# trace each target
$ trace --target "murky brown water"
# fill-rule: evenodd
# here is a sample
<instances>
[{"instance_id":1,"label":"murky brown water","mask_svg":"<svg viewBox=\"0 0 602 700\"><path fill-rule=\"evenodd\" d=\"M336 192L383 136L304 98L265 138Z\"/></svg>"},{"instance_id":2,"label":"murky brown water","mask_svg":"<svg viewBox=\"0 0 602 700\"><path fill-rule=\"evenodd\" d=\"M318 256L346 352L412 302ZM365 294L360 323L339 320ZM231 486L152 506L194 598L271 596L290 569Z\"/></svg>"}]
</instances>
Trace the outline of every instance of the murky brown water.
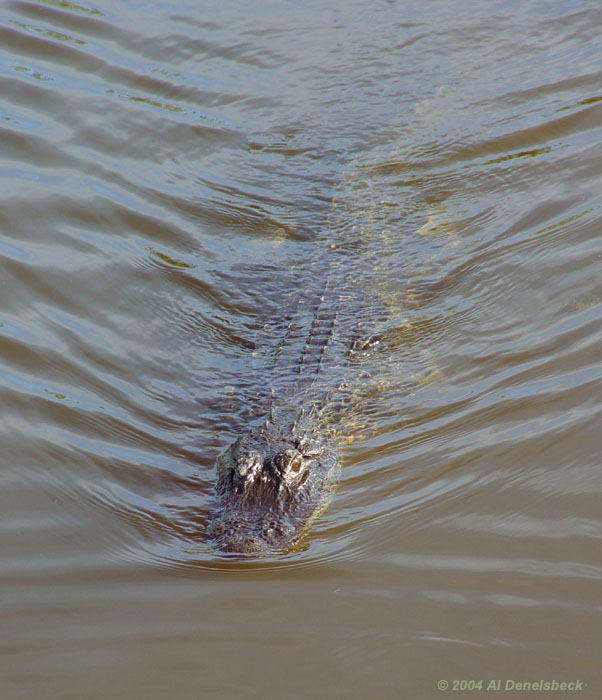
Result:
<instances>
[{"instance_id":1,"label":"murky brown water","mask_svg":"<svg viewBox=\"0 0 602 700\"><path fill-rule=\"evenodd\" d=\"M89 4L7 1L0 8L0 379L2 471L0 535L2 622L2 698L287 698L602 697L600 386L602 275L602 9L594 2L289 3L112 3ZM333 501L294 552L256 561L230 561L201 542L218 456L249 422L256 390L271 384L270 357L297 299L332 269L328 250L361 240L366 252L336 273L382 302L379 310L349 306L344 321L395 339L364 363L369 378L343 430L341 481ZM574 691L520 691L512 682L578 683Z\"/></svg>"}]
</instances>

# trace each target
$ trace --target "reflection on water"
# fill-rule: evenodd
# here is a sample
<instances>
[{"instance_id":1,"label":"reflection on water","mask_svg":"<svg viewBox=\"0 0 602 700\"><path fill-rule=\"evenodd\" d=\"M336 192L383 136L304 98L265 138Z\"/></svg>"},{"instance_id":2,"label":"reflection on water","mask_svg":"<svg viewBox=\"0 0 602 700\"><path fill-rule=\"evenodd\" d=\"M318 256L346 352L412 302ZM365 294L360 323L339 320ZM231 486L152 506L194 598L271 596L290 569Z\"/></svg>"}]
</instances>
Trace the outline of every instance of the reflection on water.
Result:
<instances>
[{"instance_id":1,"label":"reflection on water","mask_svg":"<svg viewBox=\"0 0 602 700\"><path fill-rule=\"evenodd\" d=\"M2 556L7 697L141 697L187 696L247 697L241 688L256 687L258 696L435 697L440 678L584 681L583 697L598 697L601 679L596 656L599 566L600 270L600 9L593 3L399 3L253 7L243 2L200 9L196 4L102 5L15 0L0 11L0 306L2 475L0 541ZM337 342L378 333L385 342L343 373L350 409L338 429L342 455L341 483L330 505L294 552L243 563L215 554L201 542L219 454L266 409L271 389L288 383L287 366L274 355L285 337L291 364L302 348L309 307L328 277L349 302L341 307ZM260 673L268 657L276 662L270 674Z\"/></svg>"}]
</instances>

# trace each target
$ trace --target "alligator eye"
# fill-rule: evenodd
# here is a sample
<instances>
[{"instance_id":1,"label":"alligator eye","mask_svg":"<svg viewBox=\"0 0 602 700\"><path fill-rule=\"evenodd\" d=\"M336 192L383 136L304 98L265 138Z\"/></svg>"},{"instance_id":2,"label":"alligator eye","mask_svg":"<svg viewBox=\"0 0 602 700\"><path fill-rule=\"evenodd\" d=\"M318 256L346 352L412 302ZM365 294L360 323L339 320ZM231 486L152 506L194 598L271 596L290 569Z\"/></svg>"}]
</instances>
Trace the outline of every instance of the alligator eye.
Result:
<instances>
[{"instance_id":1,"label":"alligator eye","mask_svg":"<svg viewBox=\"0 0 602 700\"><path fill-rule=\"evenodd\" d=\"M303 460L301 456L302 455L297 455L290 463L290 470L294 473L298 473L301 469L303 465Z\"/></svg>"}]
</instances>

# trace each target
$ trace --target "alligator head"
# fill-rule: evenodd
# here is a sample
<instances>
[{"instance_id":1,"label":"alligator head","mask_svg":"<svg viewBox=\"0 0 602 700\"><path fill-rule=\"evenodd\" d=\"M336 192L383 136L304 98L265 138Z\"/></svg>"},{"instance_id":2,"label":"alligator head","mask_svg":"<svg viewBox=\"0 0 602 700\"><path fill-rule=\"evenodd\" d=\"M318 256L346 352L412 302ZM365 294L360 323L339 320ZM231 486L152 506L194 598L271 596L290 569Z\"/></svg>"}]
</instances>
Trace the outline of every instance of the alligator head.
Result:
<instances>
[{"instance_id":1,"label":"alligator head","mask_svg":"<svg viewBox=\"0 0 602 700\"><path fill-rule=\"evenodd\" d=\"M290 418L284 410L267 418L264 424L242 435L218 460L218 479L216 485L216 504L207 529L207 535L221 552L265 554L285 551L300 538L312 517L323 507L335 477L338 460L337 452L330 440L317 436L318 426L312 415Z\"/></svg>"}]
</instances>

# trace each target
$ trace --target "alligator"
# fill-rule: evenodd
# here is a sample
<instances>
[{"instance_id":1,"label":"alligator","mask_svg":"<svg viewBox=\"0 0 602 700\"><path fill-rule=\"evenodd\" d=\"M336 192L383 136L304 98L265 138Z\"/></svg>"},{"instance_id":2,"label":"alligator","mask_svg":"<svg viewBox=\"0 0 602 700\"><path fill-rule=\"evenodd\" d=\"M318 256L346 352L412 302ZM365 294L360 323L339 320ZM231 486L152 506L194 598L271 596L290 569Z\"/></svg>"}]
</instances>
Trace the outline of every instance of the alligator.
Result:
<instances>
[{"instance_id":1,"label":"alligator","mask_svg":"<svg viewBox=\"0 0 602 700\"><path fill-rule=\"evenodd\" d=\"M361 344L356 336L347 342L344 337L350 333L334 333L345 298L340 286L336 287L331 277L326 282L310 311L312 318L302 350L293 365L283 352L284 375L289 378L289 387L280 387L275 379L275 396L265 420L239 437L218 460L214 504L205 535L218 551L240 555L264 555L289 552L307 530L309 524L326 506L337 480L339 455L334 435L336 422L335 392L343 387L350 360L379 340L376 336Z\"/></svg>"},{"instance_id":2,"label":"alligator","mask_svg":"<svg viewBox=\"0 0 602 700\"><path fill-rule=\"evenodd\" d=\"M304 295L300 294L299 316L312 319L300 343L293 343L296 352L280 355L280 372L273 377L271 406L263 422L239 437L218 460L214 507L207 523L206 536L218 551L242 555L261 555L291 551L306 532L309 524L326 506L338 478L339 457L336 443L339 434L349 433L349 420L360 414L362 383L367 376L367 398L392 386L411 392L417 384L436 378L438 371L431 357L423 364L420 353L413 353L408 363L420 362L420 379L401 366L401 350L415 333L419 337L428 330L428 319L419 310L428 300L428 279L433 268L437 271L443 247L436 236L431 254L420 253L417 290L407 285L412 266L405 267L408 250L398 247L406 240L400 231L415 222L422 249L433 232L449 234L451 246L456 232L441 203L425 202L428 222L419 227L423 214L422 207L402 208L398 201L401 188L409 184L398 180L406 165L403 143L394 132L393 141L376 139L374 150L363 152L355 168L348 171L336 187L325 229L335 234L334 242L318 238L316 242L317 263L314 269L328 272L323 288L313 298L310 308L303 307ZM374 345L386 345L386 370L382 363L371 376L363 372L361 359L370 354ZM366 336L360 318L381 324L386 319L384 332ZM395 299L401 278L407 280L401 308ZM400 316L400 308L416 310L416 324ZM423 202L423 194L418 190L416 202ZM392 280L392 293L387 291L387 281ZM321 276L310 271L311 279Z\"/></svg>"}]
</instances>

